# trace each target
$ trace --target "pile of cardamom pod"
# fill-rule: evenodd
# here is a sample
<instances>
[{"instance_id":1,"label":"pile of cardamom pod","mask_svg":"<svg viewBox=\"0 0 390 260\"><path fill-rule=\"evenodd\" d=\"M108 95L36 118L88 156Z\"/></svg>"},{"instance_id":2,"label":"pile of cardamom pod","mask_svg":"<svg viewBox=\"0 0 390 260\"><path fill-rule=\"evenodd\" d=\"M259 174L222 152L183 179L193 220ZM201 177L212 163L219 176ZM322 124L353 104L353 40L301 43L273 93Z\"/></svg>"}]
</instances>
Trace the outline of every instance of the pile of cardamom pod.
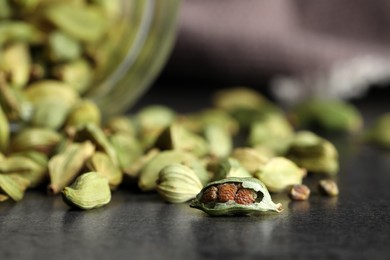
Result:
<instances>
[{"instance_id":1,"label":"pile of cardamom pod","mask_svg":"<svg viewBox=\"0 0 390 260\"><path fill-rule=\"evenodd\" d=\"M101 38L115 38L107 23L115 23L118 1L56 1L38 0L25 1L17 0L0 0L0 202L9 199L16 201L22 200L26 189L46 187L48 194L62 194L64 201L71 206L83 209L98 208L110 202L111 192L119 187L123 181L136 183L141 191L157 191L163 200L173 203L182 203L194 199L190 205L212 215L246 214L258 211L281 211L281 205L273 203L269 193L288 192L292 200L307 200L311 190L301 183L308 173L330 176L319 182L320 190L333 197L338 194L337 185L329 179L339 170L338 153L332 143L309 131L295 131L315 126L326 130L354 133L359 131L363 124L361 115L352 105L338 101L311 100L300 104L287 113L255 91L244 87L237 87L217 92L213 97L213 107L192 114L180 115L167 107L157 105L144 108L134 115L123 115L102 120L101 112L95 103L83 97L92 85L93 75L99 75L100 65L105 63L108 51ZM364 134L364 139L390 148L390 113L380 118L374 126ZM238 147L233 147L237 136L244 136L247 140Z\"/></svg>"}]
</instances>

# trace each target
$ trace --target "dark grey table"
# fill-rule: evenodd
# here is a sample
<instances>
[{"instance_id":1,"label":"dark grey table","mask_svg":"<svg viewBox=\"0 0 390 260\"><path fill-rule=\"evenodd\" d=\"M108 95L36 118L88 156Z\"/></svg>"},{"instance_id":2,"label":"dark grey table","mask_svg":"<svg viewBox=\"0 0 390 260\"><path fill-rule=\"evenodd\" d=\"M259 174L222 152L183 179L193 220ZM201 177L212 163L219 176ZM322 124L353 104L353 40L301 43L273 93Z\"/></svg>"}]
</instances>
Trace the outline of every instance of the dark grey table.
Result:
<instances>
[{"instance_id":1,"label":"dark grey table","mask_svg":"<svg viewBox=\"0 0 390 260\"><path fill-rule=\"evenodd\" d=\"M310 178L306 181L314 190L309 202L292 202L284 195L273 195L274 202L282 202L285 209L281 214L268 214L246 217L209 217L200 211L189 208L187 204L173 205L162 202L156 194L142 194L132 190L121 189L113 194L112 202L106 207L86 212L71 210L63 203L61 197L49 197L39 191L29 191L20 203L7 202L0 204L0 259L175 259L268 259L390 259L390 153L376 148L354 144L348 137L340 135L331 137L340 152L341 169L337 178L340 188L340 196L336 198L321 197L314 189L316 177ZM158 101L176 104L178 109L187 110L186 104L190 103L203 106L202 102L189 102L171 95L154 95L153 89L137 106ZM380 113L390 109L387 98L383 98L378 102L357 101L368 122Z\"/></svg>"}]
</instances>

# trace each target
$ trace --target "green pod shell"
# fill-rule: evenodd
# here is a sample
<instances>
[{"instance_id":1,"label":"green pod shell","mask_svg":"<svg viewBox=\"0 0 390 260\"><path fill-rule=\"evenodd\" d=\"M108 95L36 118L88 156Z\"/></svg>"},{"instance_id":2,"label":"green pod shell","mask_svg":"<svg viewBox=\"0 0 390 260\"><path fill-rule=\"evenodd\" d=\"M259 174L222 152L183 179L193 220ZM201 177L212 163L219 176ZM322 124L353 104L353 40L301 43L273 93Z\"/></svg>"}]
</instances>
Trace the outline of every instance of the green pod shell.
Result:
<instances>
[{"instance_id":1,"label":"green pod shell","mask_svg":"<svg viewBox=\"0 0 390 260\"><path fill-rule=\"evenodd\" d=\"M212 182L205 186L192 202L190 203L190 207L199 209L212 216L237 215L244 215L257 212L262 212L269 211L280 212L282 211L281 204L275 204L272 199L265 185L260 181L254 178L238 178L233 177L213 182ZM234 201L229 201L225 203L205 203L201 202L203 194L209 187L227 183L233 183L240 184L244 188L253 190L257 194L257 198L254 203L245 205L239 204Z\"/></svg>"},{"instance_id":2,"label":"green pod shell","mask_svg":"<svg viewBox=\"0 0 390 260\"><path fill-rule=\"evenodd\" d=\"M108 180L100 174L96 172L88 172L78 177L73 184L69 187L65 187L62 193L63 200L71 207L75 207L86 210L97 208L101 207L109 203L111 199L111 193L109 185Z\"/></svg>"}]
</instances>

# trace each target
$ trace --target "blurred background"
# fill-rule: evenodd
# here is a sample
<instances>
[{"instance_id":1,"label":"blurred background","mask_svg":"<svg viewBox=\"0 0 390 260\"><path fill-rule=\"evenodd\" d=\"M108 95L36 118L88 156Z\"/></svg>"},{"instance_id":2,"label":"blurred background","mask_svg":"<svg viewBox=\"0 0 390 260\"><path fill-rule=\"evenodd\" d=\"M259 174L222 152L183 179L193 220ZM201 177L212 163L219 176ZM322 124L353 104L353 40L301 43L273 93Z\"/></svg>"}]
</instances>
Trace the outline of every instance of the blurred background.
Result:
<instances>
[{"instance_id":1,"label":"blurred background","mask_svg":"<svg viewBox=\"0 0 390 260\"><path fill-rule=\"evenodd\" d=\"M242 1L230 0L184 0L181 7L176 43L169 60L154 87L149 92L148 96L159 96L160 92L171 91L172 95L178 97L187 95L190 90L194 99L196 95L202 96L214 89L237 85L249 85L286 104L290 104L310 96L350 98L372 95L382 98L389 97L388 83L390 76L390 64L389 60L390 48L390 0L357 0L353 1L345 0L246 0ZM379 87L368 90L373 86Z\"/></svg>"}]
</instances>

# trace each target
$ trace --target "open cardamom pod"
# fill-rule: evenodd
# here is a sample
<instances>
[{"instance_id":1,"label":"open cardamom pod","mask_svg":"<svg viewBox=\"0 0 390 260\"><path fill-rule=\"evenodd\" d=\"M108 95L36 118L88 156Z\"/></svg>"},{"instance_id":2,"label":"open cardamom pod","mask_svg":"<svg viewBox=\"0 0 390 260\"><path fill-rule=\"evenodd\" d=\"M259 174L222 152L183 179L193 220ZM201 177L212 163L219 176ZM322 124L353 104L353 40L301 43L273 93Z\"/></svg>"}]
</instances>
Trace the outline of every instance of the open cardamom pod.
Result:
<instances>
[{"instance_id":1,"label":"open cardamom pod","mask_svg":"<svg viewBox=\"0 0 390 260\"><path fill-rule=\"evenodd\" d=\"M271 211L280 212L282 211L281 204L275 204L272 199L265 185L257 179L248 177L250 178L227 178L207 184L190 204L190 207L199 209L212 216L235 215L243 215L258 212Z\"/></svg>"}]
</instances>

